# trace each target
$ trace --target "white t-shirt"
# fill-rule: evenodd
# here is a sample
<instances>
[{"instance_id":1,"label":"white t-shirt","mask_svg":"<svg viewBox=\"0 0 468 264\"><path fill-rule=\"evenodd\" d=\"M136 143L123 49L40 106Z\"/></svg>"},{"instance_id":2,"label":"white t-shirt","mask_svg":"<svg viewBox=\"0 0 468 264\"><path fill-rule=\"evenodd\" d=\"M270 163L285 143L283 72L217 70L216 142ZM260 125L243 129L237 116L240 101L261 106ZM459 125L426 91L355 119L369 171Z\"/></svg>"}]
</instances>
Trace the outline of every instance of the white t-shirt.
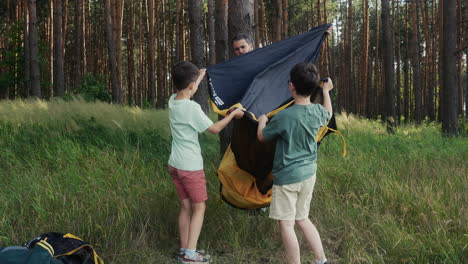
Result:
<instances>
[{"instance_id":1,"label":"white t-shirt","mask_svg":"<svg viewBox=\"0 0 468 264\"><path fill-rule=\"evenodd\" d=\"M205 114L198 103L187 99L179 100L175 100L176 94L173 94L170 98L168 103L169 109L169 115L172 138L172 143L171 152L168 163L172 167L183 170L194 171L203 169L203 159L201 154L201 150L198 139L198 134L203 132L214 123Z\"/></svg>"}]
</instances>

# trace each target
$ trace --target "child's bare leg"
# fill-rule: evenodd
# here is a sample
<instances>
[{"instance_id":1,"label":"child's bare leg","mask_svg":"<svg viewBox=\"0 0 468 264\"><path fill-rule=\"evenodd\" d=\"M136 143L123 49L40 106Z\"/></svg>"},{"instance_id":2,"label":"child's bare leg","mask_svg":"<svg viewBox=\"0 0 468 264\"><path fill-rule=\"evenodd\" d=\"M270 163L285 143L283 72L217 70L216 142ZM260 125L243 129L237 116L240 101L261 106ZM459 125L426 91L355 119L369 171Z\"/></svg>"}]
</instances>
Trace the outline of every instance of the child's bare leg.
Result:
<instances>
[{"instance_id":1,"label":"child's bare leg","mask_svg":"<svg viewBox=\"0 0 468 264\"><path fill-rule=\"evenodd\" d=\"M196 248L198 239L202 228L204 217L205 210L206 206L204 201L199 203L192 203L192 214L188 239L187 249L195 250Z\"/></svg>"},{"instance_id":2,"label":"child's bare leg","mask_svg":"<svg viewBox=\"0 0 468 264\"><path fill-rule=\"evenodd\" d=\"M191 209L191 203L189 199L185 199L181 201L181 209L179 214L178 221L180 237L180 247L183 248L187 248L190 227L191 217L192 212Z\"/></svg>"},{"instance_id":3,"label":"child's bare leg","mask_svg":"<svg viewBox=\"0 0 468 264\"><path fill-rule=\"evenodd\" d=\"M279 222L280 228L280 232L281 236L286 252L288 260L288 264L300 264L300 250L298 241L294 229L294 220L280 220Z\"/></svg>"},{"instance_id":4,"label":"child's bare leg","mask_svg":"<svg viewBox=\"0 0 468 264\"><path fill-rule=\"evenodd\" d=\"M300 228L304 236L315 256L315 261L320 261L325 259L325 256L320 236L316 228L310 220L310 219L307 218L303 220L296 220L296 222Z\"/></svg>"}]
</instances>

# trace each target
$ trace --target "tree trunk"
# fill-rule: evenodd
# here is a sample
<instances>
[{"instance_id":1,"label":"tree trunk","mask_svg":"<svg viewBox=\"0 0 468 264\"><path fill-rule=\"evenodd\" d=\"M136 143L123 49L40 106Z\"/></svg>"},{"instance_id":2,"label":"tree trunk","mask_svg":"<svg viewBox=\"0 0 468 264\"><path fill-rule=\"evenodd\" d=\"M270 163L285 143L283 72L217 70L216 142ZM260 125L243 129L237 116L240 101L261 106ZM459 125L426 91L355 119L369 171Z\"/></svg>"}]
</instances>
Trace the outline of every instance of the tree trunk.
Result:
<instances>
[{"instance_id":1,"label":"tree trunk","mask_svg":"<svg viewBox=\"0 0 468 264\"><path fill-rule=\"evenodd\" d=\"M410 72L408 60L409 60L409 24L408 19L405 19L404 24L405 22L405 45L406 43L405 55L406 55L403 62L404 82L403 104L403 112L405 123L408 123L410 119L409 102L409 81L410 83L409 76L409 70ZM406 18L409 18L409 11L408 2L406 2L405 5L405 12Z\"/></svg>"},{"instance_id":2,"label":"tree trunk","mask_svg":"<svg viewBox=\"0 0 468 264\"><path fill-rule=\"evenodd\" d=\"M320 0L317 0L317 25L321 25L322 23L321 13L321 9ZM351 5L352 7L352 4Z\"/></svg>"},{"instance_id":3,"label":"tree trunk","mask_svg":"<svg viewBox=\"0 0 468 264\"><path fill-rule=\"evenodd\" d=\"M53 66L54 68L53 72L54 76L53 78L54 90L54 95L60 97L64 95L65 88L64 79L64 65L62 49L62 19L63 15L62 10L62 0L54 0L54 52L53 50L54 56L54 62Z\"/></svg>"},{"instance_id":4,"label":"tree trunk","mask_svg":"<svg viewBox=\"0 0 468 264\"><path fill-rule=\"evenodd\" d=\"M443 54L443 64L442 73L444 86L441 88L443 92L443 106L442 132L448 136L454 136L458 134L457 105L458 102L457 97L457 83L456 79L457 69L456 64L457 60L456 53L456 31L453 29L457 29L456 4L455 0L443 0Z\"/></svg>"},{"instance_id":5,"label":"tree trunk","mask_svg":"<svg viewBox=\"0 0 468 264\"><path fill-rule=\"evenodd\" d=\"M396 110L395 108L396 114L396 121L398 125L400 124L401 120L401 23L400 16L401 16L399 4L399 2L396 2L396 14L394 17L394 27L397 33L395 45L396 53L396 86L395 90L396 94L395 93L396 99Z\"/></svg>"},{"instance_id":6,"label":"tree trunk","mask_svg":"<svg viewBox=\"0 0 468 264\"><path fill-rule=\"evenodd\" d=\"M229 54L228 48L230 48L232 44L228 40L228 31L227 27L228 11L228 0L215 0L215 27L216 49L216 62L221 63L229 58L228 54ZM220 142L220 151L221 155L223 155L228 145L229 145L232 134L232 126L228 126L219 133ZM218 119L222 119L222 116L218 116Z\"/></svg>"},{"instance_id":7,"label":"tree trunk","mask_svg":"<svg viewBox=\"0 0 468 264\"><path fill-rule=\"evenodd\" d=\"M73 73L73 88L75 89L79 86L82 76L82 70L81 72L82 66L82 50L81 52L82 45L82 38L83 38L81 25L82 23L82 0L76 0L75 13L74 27L75 33L74 54Z\"/></svg>"},{"instance_id":8,"label":"tree trunk","mask_svg":"<svg viewBox=\"0 0 468 264\"><path fill-rule=\"evenodd\" d=\"M133 1L127 1L128 5L129 18L129 23L127 33L127 38L128 42L127 49L128 53L127 56L127 64L128 70L127 74L128 90L128 99L127 101L129 105L134 105L135 101L135 93L134 89L135 85L135 63L134 59L135 41L135 5Z\"/></svg>"},{"instance_id":9,"label":"tree trunk","mask_svg":"<svg viewBox=\"0 0 468 264\"><path fill-rule=\"evenodd\" d=\"M215 37L215 22L214 11L215 7L214 4L214 0L208 0L208 13L207 20L208 36L209 36L208 40L209 60L208 64L212 65L217 63L216 62L216 58Z\"/></svg>"},{"instance_id":10,"label":"tree trunk","mask_svg":"<svg viewBox=\"0 0 468 264\"><path fill-rule=\"evenodd\" d=\"M420 55L419 46L419 40L418 31L419 33L418 24L418 20L417 3L412 1L412 10L411 14L412 28L410 43L410 48L409 46L410 52L411 61L413 72L413 87L415 104L414 115L414 119L418 125L422 120L423 119L422 115L421 84Z\"/></svg>"},{"instance_id":11,"label":"tree trunk","mask_svg":"<svg viewBox=\"0 0 468 264\"><path fill-rule=\"evenodd\" d=\"M46 92L46 97L49 98L53 96L53 86L54 72L53 74L54 68L54 14L54 10L55 6L53 2L55 1L51 0L48 3L48 11L47 28L47 32L48 52L47 56L48 60L47 63L48 74L46 82L48 82L53 85L46 86L47 91Z\"/></svg>"},{"instance_id":12,"label":"tree trunk","mask_svg":"<svg viewBox=\"0 0 468 264\"><path fill-rule=\"evenodd\" d=\"M138 82L136 99L138 107L143 105L144 91L146 91L146 82L145 78L146 74L144 72L144 57L145 51L144 53L143 28L143 1L139 1L138 16L138 26L139 30L138 35L139 41L138 46L139 50L138 52L139 72L138 74L139 78L139 82Z\"/></svg>"},{"instance_id":13,"label":"tree trunk","mask_svg":"<svg viewBox=\"0 0 468 264\"><path fill-rule=\"evenodd\" d=\"M157 49L156 53L157 55L157 96L156 107L162 109L165 105L165 100L164 96L165 92L165 79L164 81L165 67L166 52L165 45L165 25L164 20L165 4L165 0L161 0L156 2L155 15L155 21L154 23L157 27L157 45L156 43Z\"/></svg>"},{"instance_id":14,"label":"tree trunk","mask_svg":"<svg viewBox=\"0 0 468 264\"><path fill-rule=\"evenodd\" d=\"M355 113L356 106L355 101L354 79L353 78L354 71L353 66L353 61L354 63L353 57L352 36L354 35L353 18L353 5L352 0L348 0L348 18L347 25L348 29L346 35L347 36L346 47L345 59L346 63L346 82L348 94L349 105L347 107L347 111L350 112Z\"/></svg>"},{"instance_id":15,"label":"tree trunk","mask_svg":"<svg viewBox=\"0 0 468 264\"><path fill-rule=\"evenodd\" d=\"M261 36L260 33L260 28L259 21L260 23L259 8L259 0L254 0L254 19L255 37L254 35L255 43L254 48L256 48L260 47Z\"/></svg>"},{"instance_id":16,"label":"tree trunk","mask_svg":"<svg viewBox=\"0 0 468 264\"><path fill-rule=\"evenodd\" d=\"M463 20L462 19L462 7L461 0L457 0L457 51L458 49L457 56L457 76L458 98L458 107L457 112L459 115L463 115L463 103L464 94L463 96L462 77L462 38L463 34L462 27Z\"/></svg>"},{"instance_id":17,"label":"tree trunk","mask_svg":"<svg viewBox=\"0 0 468 264\"><path fill-rule=\"evenodd\" d=\"M276 0L276 13L275 20L276 22L274 26L275 28L275 41L280 41L282 38L282 33L283 25L282 27L283 21L283 1L281 0Z\"/></svg>"},{"instance_id":18,"label":"tree trunk","mask_svg":"<svg viewBox=\"0 0 468 264\"><path fill-rule=\"evenodd\" d=\"M113 36L115 45L116 53L116 64L117 76L120 84L122 84L122 40L121 42L122 36L123 10L123 0L111 0L111 11ZM122 90L121 89L119 95L121 101L123 98Z\"/></svg>"},{"instance_id":19,"label":"tree trunk","mask_svg":"<svg viewBox=\"0 0 468 264\"><path fill-rule=\"evenodd\" d=\"M362 58L361 67L362 65L361 72L362 76L361 81L362 89L361 93L360 114L366 114L367 110L367 92L368 86L367 88L368 80L367 82L368 77L369 43L369 5L368 0L363 0L363 33Z\"/></svg>"},{"instance_id":20,"label":"tree trunk","mask_svg":"<svg viewBox=\"0 0 468 264\"><path fill-rule=\"evenodd\" d=\"M28 0L24 0L23 2L24 22L23 39L24 37L24 93L21 95L24 97L29 97L31 90L31 55L29 27L29 7Z\"/></svg>"},{"instance_id":21,"label":"tree trunk","mask_svg":"<svg viewBox=\"0 0 468 264\"><path fill-rule=\"evenodd\" d=\"M375 19L376 24L375 37L376 38L375 42L375 46L374 71L373 76L374 74L373 85L368 90L368 116L373 118L377 118L377 112L378 107L377 100L378 93L377 92L379 86L380 68L380 20L378 15L378 4L379 0L375 0L375 10L376 14Z\"/></svg>"},{"instance_id":22,"label":"tree trunk","mask_svg":"<svg viewBox=\"0 0 468 264\"><path fill-rule=\"evenodd\" d=\"M155 81L156 83L155 76L156 72L155 71L155 52L154 19L154 0L148 0L147 11L147 22L149 34L148 35L149 40L148 41L148 51L147 49L148 55L147 54L148 62L148 72L147 70L148 78L148 97L147 99L150 105L153 107L155 106L155 90L156 86Z\"/></svg>"},{"instance_id":23,"label":"tree trunk","mask_svg":"<svg viewBox=\"0 0 468 264\"><path fill-rule=\"evenodd\" d=\"M176 4L175 15L176 16L175 21L176 25L175 27L176 31L175 35L176 39L176 61L178 62L184 60L182 57L181 52L182 54L181 47L181 42L182 38L183 30L180 25L182 24L182 28L183 26L183 19L180 18L183 16L182 7L183 0L176 0Z\"/></svg>"},{"instance_id":24,"label":"tree trunk","mask_svg":"<svg viewBox=\"0 0 468 264\"><path fill-rule=\"evenodd\" d=\"M82 59L81 66L82 66L81 70L82 74L86 74L87 70L86 42L86 36L87 38L86 31L86 18L87 0L83 0L82 2L82 6L81 10L82 10L81 18L82 16L80 28L81 32L81 43Z\"/></svg>"},{"instance_id":25,"label":"tree trunk","mask_svg":"<svg viewBox=\"0 0 468 264\"><path fill-rule=\"evenodd\" d=\"M387 122L387 125L391 126L394 125L395 111L395 103L394 80L394 50L393 39L391 30L390 11L389 0L382 0L382 11L381 16L382 20L383 46L384 61L385 83L385 103L386 101L385 111L387 120L393 120L393 122ZM388 131L393 131L393 128L389 128Z\"/></svg>"},{"instance_id":26,"label":"tree trunk","mask_svg":"<svg viewBox=\"0 0 468 264\"><path fill-rule=\"evenodd\" d=\"M109 62L109 66L111 74L111 81L112 99L113 103L120 104L121 102L120 94L121 88L121 84L118 78L117 71L116 51L113 34L112 28L112 24L110 0L105 0L105 5L106 27L106 35L108 50Z\"/></svg>"},{"instance_id":27,"label":"tree trunk","mask_svg":"<svg viewBox=\"0 0 468 264\"><path fill-rule=\"evenodd\" d=\"M30 46L31 70L31 79L32 95L37 98L42 98L41 92L40 81L39 58L38 35L37 25L36 6L36 0L29 0L29 37L30 43L29 41Z\"/></svg>"},{"instance_id":28,"label":"tree trunk","mask_svg":"<svg viewBox=\"0 0 468 264\"><path fill-rule=\"evenodd\" d=\"M192 61L197 67L202 68L206 66L204 50L204 32L202 10L202 5L201 1L195 0L189 0L188 5L189 9L190 23L190 39L191 47ZM199 88L194 96L194 100L199 103L205 113L209 112L208 111L208 91L206 82L202 81Z\"/></svg>"},{"instance_id":29,"label":"tree trunk","mask_svg":"<svg viewBox=\"0 0 468 264\"><path fill-rule=\"evenodd\" d=\"M288 23L289 25L288 19L289 21L288 15L288 11L289 7L288 4L288 0L281 0L283 1L282 6L283 15L282 16L282 39L286 39L288 36Z\"/></svg>"},{"instance_id":30,"label":"tree trunk","mask_svg":"<svg viewBox=\"0 0 468 264\"><path fill-rule=\"evenodd\" d=\"M444 58L443 54L444 50L444 40L443 42L444 34L444 27L443 23L444 19L444 6L443 4L444 0L439 0L439 20L438 18L439 24L439 62L438 67L439 67L438 71L439 77L439 108L438 115L439 121L443 122L443 119L445 115L443 112L444 111L444 107L443 106L444 102L443 95L444 97L443 87L445 87L444 83L443 72ZM450 1L452 0L447 0Z\"/></svg>"},{"instance_id":31,"label":"tree trunk","mask_svg":"<svg viewBox=\"0 0 468 264\"><path fill-rule=\"evenodd\" d=\"M260 25L261 30L262 44L264 46L268 45L269 41L268 40L268 33L266 21L266 14L264 2L263 0L258 0L260 5L259 7L260 11L260 15L261 27Z\"/></svg>"},{"instance_id":32,"label":"tree trunk","mask_svg":"<svg viewBox=\"0 0 468 264\"><path fill-rule=\"evenodd\" d=\"M252 36L253 26L252 28L253 20L253 0L240 0L236 1L230 1L228 7L228 39L232 40L234 36L243 33ZM230 57L234 57L235 55L234 51L231 47L233 43L229 43Z\"/></svg>"},{"instance_id":33,"label":"tree trunk","mask_svg":"<svg viewBox=\"0 0 468 264\"><path fill-rule=\"evenodd\" d=\"M434 82L432 70L432 59L431 57L433 53L432 38L431 40L430 34L429 23L430 25L429 18L428 5L426 1L423 1L422 14L424 23L424 34L426 46L425 59L425 92L426 90L425 97L425 112L431 121L435 119L434 110L434 102L433 98Z\"/></svg>"}]
</instances>

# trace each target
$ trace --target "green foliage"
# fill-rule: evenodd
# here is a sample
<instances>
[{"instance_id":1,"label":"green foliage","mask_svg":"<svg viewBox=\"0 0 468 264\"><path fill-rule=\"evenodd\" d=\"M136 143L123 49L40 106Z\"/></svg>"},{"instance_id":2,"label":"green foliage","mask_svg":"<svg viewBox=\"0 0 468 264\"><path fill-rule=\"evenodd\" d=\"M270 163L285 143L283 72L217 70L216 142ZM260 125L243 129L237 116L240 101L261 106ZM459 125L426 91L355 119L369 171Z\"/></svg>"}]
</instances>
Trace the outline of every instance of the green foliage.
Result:
<instances>
[{"instance_id":1,"label":"green foliage","mask_svg":"<svg viewBox=\"0 0 468 264\"><path fill-rule=\"evenodd\" d=\"M75 95L79 95L84 99L89 102L100 101L106 102L110 102L112 97L106 86L104 82L90 73L87 73L83 78L80 85L74 92ZM69 98L69 95L66 97Z\"/></svg>"},{"instance_id":2,"label":"green foliage","mask_svg":"<svg viewBox=\"0 0 468 264\"><path fill-rule=\"evenodd\" d=\"M8 28L4 25L0 25L0 35L5 39L5 43L8 43L8 46L0 50L2 60L0 60L0 69L2 69L0 72L0 94L5 90L12 87L22 79L23 73L24 64L23 57L24 50L22 46L22 35L23 31L22 26L22 21L18 21L18 22L10 24Z\"/></svg>"},{"instance_id":3,"label":"green foliage","mask_svg":"<svg viewBox=\"0 0 468 264\"><path fill-rule=\"evenodd\" d=\"M0 101L0 198L2 205L0 212L0 246L18 245L41 233L51 231L70 232L91 242L107 263L173 263L178 246L177 219L179 204L173 185L167 172L167 161L171 144L167 112L79 101L66 102L55 100L51 102L37 101ZM387 135L385 126L377 121L369 121L350 116L337 116L338 126L347 139L348 157L341 157L341 139L333 134L325 138L320 147L317 180L312 202L311 217L321 234L328 259L334 263L463 263L468 261L466 220L468 199L466 161L468 154L468 138L443 138L437 125L405 126L398 127L392 136ZM218 136L203 133L200 138L205 164L209 197L205 222L199 244L213 255L215 263L284 263L284 253L276 223L265 214L250 214L244 211L231 208L220 199L216 170L220 160ZM311 263L313 258L301 237L304 263Z\"/></svg>"},{"instance_id":4,"label":"green foliage","mask_svg":"<svg viewBox=\"0 0 468 264\"><path fill-rule=\"evenodd\" d=\"M460 118L458 123L459 131L460 136L464 137L468 137L468 119L466 118Z\"/></svg>"}]
</instances>

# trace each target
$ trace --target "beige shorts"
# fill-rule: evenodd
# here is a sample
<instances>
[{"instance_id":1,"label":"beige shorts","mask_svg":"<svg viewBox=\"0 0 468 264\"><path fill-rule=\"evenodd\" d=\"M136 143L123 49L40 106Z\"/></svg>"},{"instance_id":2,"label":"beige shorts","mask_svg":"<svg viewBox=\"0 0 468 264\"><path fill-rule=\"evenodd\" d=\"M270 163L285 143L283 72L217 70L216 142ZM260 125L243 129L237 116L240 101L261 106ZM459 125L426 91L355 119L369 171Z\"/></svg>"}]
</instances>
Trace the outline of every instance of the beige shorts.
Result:
<instances>
[{"instance_id":1,"label":"beige shorts","mask_svg":"<svg viewBox=\"0 0 468 264\"><path fill-rule=\"evenodd\" d=\"M313 176L303 181L296 183L285 185L273 185L272 192L272 201L271 201L269 217L278 220L302 220L309 217L310 205L313 191L316 179L316 175Z\"/></svg>"}]
</instances>

